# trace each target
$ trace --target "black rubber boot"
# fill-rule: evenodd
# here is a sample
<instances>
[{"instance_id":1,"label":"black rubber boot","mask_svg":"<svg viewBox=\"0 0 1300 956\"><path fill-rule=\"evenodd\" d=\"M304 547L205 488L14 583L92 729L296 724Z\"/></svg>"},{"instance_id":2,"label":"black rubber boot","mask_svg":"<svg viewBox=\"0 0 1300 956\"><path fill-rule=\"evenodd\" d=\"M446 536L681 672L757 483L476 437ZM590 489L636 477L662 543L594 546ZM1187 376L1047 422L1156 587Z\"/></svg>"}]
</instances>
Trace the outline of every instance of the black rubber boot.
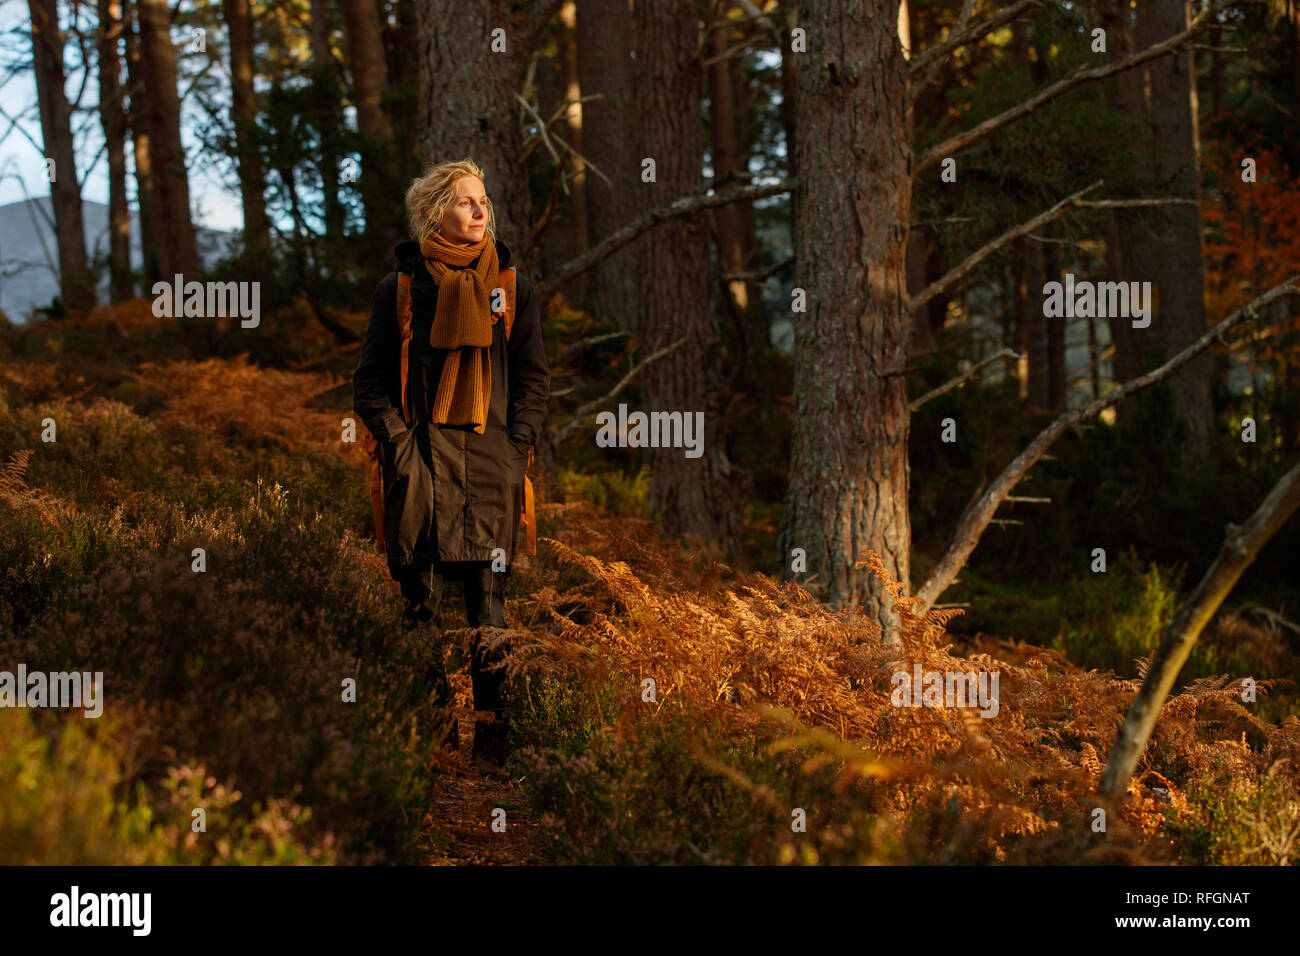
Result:
<instances>
[{"instance_id":1,"label":"black rubber boot","mask_svg":"<svg viewBox=\"0 0 1300 956\"><path fill-rule=\"evenodd\" d=\"M508 736L509 730L507 676L504 667L500 666L510 650L509 642L502 642L489 652L482 637L508 626L505 604L505 593L509 572L493 572L487 564L473 568L465 580L467 612L471 626L479 628L479 634L474 638L471 657L471 675L475 711L492 713L493 721L476 720L472 756L475 765L484 776L504 777L508 753Z\"/></svg>"}]
</instances>

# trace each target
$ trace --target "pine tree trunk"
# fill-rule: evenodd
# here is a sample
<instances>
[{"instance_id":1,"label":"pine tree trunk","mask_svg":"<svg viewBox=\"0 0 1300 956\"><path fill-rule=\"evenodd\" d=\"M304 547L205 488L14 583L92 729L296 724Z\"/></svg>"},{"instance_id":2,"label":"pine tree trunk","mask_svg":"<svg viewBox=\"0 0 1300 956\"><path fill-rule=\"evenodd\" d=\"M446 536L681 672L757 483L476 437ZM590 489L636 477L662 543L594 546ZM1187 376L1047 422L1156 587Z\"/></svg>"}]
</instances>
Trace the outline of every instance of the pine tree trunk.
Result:
<instances>
[{"instance_id":1,"label":"pine tree trunk","mask_svg":"<svg viewBox=\"0 0 1300 956\"><path fill-rule=\"evenodd\" d=\"M1151 276L1157 291L1157 309L1152 317L1151 330L1157 332L1161 360L1171 357L1205 332L1202 230L1199 204L1164 206L1153 219L1162 235L1160 252L1150 260ZM1199 200L1200 167L1194 54L1187 50L1149 62L1151 140L1154 178L1161 192L1167 195ZM1189 460L1203 460L1208 454L1215 419L1210 394L1213 358L1204 353L1174 375L1170 383L1176 407L1190 434L1184 449ZM1139 42L1144 47L1185 29L1188 21L1186 0L1146 0L1138 6Z\"/></svg>"},{"instance_id":2,"label":"pine tree trunk","mask_svg":"<svg viewBox=\"0 0 1300 956\"><path fill-rule=\"evenodd\" d=\"M708 70L710 101L710 125L714 191L718 192L747 182L737 174L742 173L736 141L735 97L732 81L733 59L722 59L711 64ZM719 264L723 275L742 273L745 267L744 256L743 213L738 205L727 205L714 210ZM750 306L749 290L744 280L732 280L723 284L724 296L723 301L742 337L747 343ZM730 29L724 26L710 31L711 56L721 56L730 44Z\"/></svg>"},{"instance_id":3,"label":"pine tree trunk","mask_svg":"<svg viewBox=\"0 0 1300 956\"><path fill-rule=\"evenodd\" d=\"M581 255L590 248L590 231L588 219L587 182L584 160L569 158L566 165L570 192L564 206L572 255ZM567 100L575 101L582 95L576 25L576 5L573 0L566 0L560 11L560 42L562 63L563 95ZM583 118L583 104L574 101L565 114L565 139L574 150L584 155ZM584 302L588 278L585 273L572 281L572 301Z\"/></svg>"},{"instance_id":4,"label":"pine tree trunk","mask_svg":"<svg viewBox=\"0 0 1300 956\"><path fill-rule=\"evenodd\" d=\"M153 136L154 116L144 89L144 73L141 61L140 25L138 0L127 0L126 45L129 97L127 116L131 133L142 256L141 290L148 295L161 275L158 244L159 236L158 214L153 178L150 143Z\"/></svg>"},{"instance_id":5,"label":"pine tree trunk","mask_svg":"<svg viewBox=\"0 0 1300 956\"><path fill-rule=\"evenodd\" d=\"M224 0L224 11L229 33L232 86L232 112L238 150L237 167L244 217L245 243L253 255L265 255L270 250L270 224L266 214L265 185L259 153L253 139L256 127L256 100L254 95L253 32L249 0ZM326 176L326 205L328 210L331 191L329 180ZM320 1L315 1L312 8L314 22Z\"/></svg>"},{"instance_id":6,"label":"pine tree trunk","mask_svg":"<svg viewBox=\"0 0 1300 956\"><path fill-rule=\"evenodd\" d=\"M861 604L869 615L885 619L889 604L879 580L855 564L868 548L878 550L891 573L906 584L909 578L910 541L908 444L910 411L905 387L911 317L906 305L905 238L911 196L910 149L905 130L905 64L897 38L896 8L884 0L855 3L830 0L800 10L810 49L800 60L795 136L799 214L794 221L797 285L807 293L807 314L795 314L794 413L790 477L780 540L787 575L793 548L805 549L808 572L819 577L817 588L832 605Z\"/></svg>"},{"instance_id":7,"label":"pine tree trunk","mask_svg":"<svg viewBox=\"0 0 1300 956\"><path fill-rule=\"evenodd\" d=\"M125 146L127 122L120 79L121 63L118 46L123 34L122 6L119 0L97 0L100 23L99 48L99 108L105 139L108 164L109 198L109 251L110 301L116 304L131 299L133 294L130 254L130 217L126 194L126 167Z\"/></svg>"},{"instance_id":8,"label":"pine tree trunk","mask_svg":"<svg viewBox=\"0 0 1300 956\"><path fill-rule=\"evenodd\" d=\"M494 206L498 236L513 250L521 250L529 238L533 224L533 212L522 158L522 138L516 94L522 87L523 76L532 51L525 48L507 0L485 0L481 3L463 4L448 0L422 0L417 12L420 28L420 103L425 154L433 163L471 157L484 169L486 190ZM505 29L505 51L495 53L488 45L494 29Z\"/></svg>"},{"instance_id":9,"label":"pine tree trunk","mask_svg":"<svg viewBox=\"0 0 1300 956\"><path fill-rule=\"evenodd\" d=\"M701 456L687 459L684 447L647 448L653 471L651 496L667 534L699 538L697 546L721 548L724 555L735 555L740 549L742 509L747 493L743 475L731 465L727 451L718 328L712 301L713 277L709 239L702 217L685 217L661 225L636 251L645 323L634 333L643 356L684 337L685 343L643 371L640 381L645 411L682 412L684 416L703 412L703 447ZM638 0L635 16L636 58L635 112L639 155L654 159L657 182L643 183L639 177L619 185L638 195L645 211L701 191L704 144L701 65L695 54L698 38L697 18L683 16L678 0Z\"/></svg>"},{"instance_id":10,"label":"pine tree trunk","mask_svg":"<svg viewBox=\"0 0 1300 956\"><path fill-rule=\"evenodd\" d=\"M170 34L170 9L166 0L140 0L142 98L153 115L149 145L157 218L159 267L164 280L180 273L186 282L198 278L199 266L194 226L190 214L188 176L180 134L180 107L174 51Z\"/></svg>"},{"instance_id":11,"label":"pine tree trunk","mask_svg":"<svg viewBox=\"0 0 1300 956\"><path fill-rule=\"evenodd\" d=\"M29 0L36 82L45 160L55 162L50 186L59 261L61 294L68 308L88 309L95 304L94 282L87 265L83 211L75 164L75 155L71 124L71 108L64 93L63 38L59 28L57 0Z\"/></svg>"},{"instance_id":12,"label":"pine tree trunk","mask_svg":"<svg viewBox=\"0 0 1300 956\"><path fill-rule=\"evenodd\" d=\"M342 0L358 130L365 142L359 184L366 221L366 233L374 238L377 248L404 237L406 232L401 222L401 209L395 202L397 187L393 168L392 125L382 107L383 96L387 90L387 63L382 41L379 11L376 0ZM471 42L468 35L461 36L459 41L467 56L470 49L479 56L479 70L486 56L480 36L486 36L486 31ZM441 97L436 101L438 113L460 112L463 100ZM458 79L468 89L473 85L464 82L471 72L458 70ZM451 102L458 103L455 112L446 106ZM429 102L422 99L426 110Z\"/></svg>"},{"instance_id":13,"label":"pine tree trunk","mask_svg":"<svg viewBox=\"0 0 1300 956\"><path fill-rule=\"evenodd\" d=\"M578 0L576 24L580 86L585 96L602 94L603 98L583 103L583 139L585 155L611 182L589 171L586 177L589 242L597 243L629 222L638 210L635 198L640 184L640 158L634 151L635 112L632 97L632 19L628 0ZM637 301L635 259L645 242L637 242L611 256L588 272L589 280L583 307L597 322L611 323L629 332L640 325L637 317L643 305Z\"/></svg>"}]
</instances>

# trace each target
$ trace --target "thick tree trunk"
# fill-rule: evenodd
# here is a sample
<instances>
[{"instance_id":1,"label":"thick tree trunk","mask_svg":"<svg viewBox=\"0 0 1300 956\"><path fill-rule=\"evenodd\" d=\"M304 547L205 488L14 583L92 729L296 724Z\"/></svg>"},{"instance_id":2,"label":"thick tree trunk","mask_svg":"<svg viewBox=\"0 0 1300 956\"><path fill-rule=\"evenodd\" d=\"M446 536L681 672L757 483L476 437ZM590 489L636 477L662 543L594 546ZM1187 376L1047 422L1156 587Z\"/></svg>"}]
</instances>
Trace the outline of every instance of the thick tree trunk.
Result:
<instances>
[{"instance_id":1,"label":"thick tree trunk","mask_svg":"<svg viewBox=\"0 0 1300 956\"><path fill-rule=\"evenodd\" d=\"M338 122L339 114L325 93L339 89L337 67L331 47L330 5L327 0L311 0L311 25L312 73L321 87L322 96L319 102L318 122L321 139L321 165L320 170L323 186L323 206L326 231L329 236L338 237L345 233L346 213L339 190L339 179L342 152L339 141L342 131Z\"/></svg>"},{"instance_id":2,"label":"thick tree trunk","mask_svg":"<svg viewBox=\"0 0 1300 956\"><path fill-rule=\"evenodd\" d=\"M270 226L265 203L265 183L258 149L254 141L257 109L254 92L253 31L249 0L224 0L224 10L229 32L232 84L232 117L236 134L238 175L244 215L245 242L251 252L265 254L270 249ZM314 0L311 12L315 15L323 0ZM326 203L328 208L331 191L326 177Z\"/></svg>"},{"instance_id":3,"label":"thick tree trunk","mask_svg":"<svg viewBox=\"0 0 1300 956\"><path fill-rule=\"evenodd\" d=\"M752 178L748 176L749 161L754 152L756 125L754 121L755 93L740 60L732 60L733 78L732 85L736 106L734 111L736 120L735 137L738 153L738 168L745 173L744 183L752 183ZM756 222L753 201L736 203L741 222L742 264L746 271L756 270L760 267ZM769 346L769 334L762 302L762 284L749 282L749 307L748 316L751 344L764 349Z\"/></svg>"},{"instance_id":4,"label":"thick tree trunk","mask_svg":"<svg viewBox=\"0 0 1300 956\"><path fill-rule=\"evenodd\" d=\"M467 5L447 0L423 0L419 8L420 40L420 101L425 154L432 163L471 157L484 169L486 189L494 207L498 236L513 249L522 250L531 233L533 213L525 171L521 162L522 140L517 99L531 50L525 48L517 22L506 0L493 0ZM495 28L505 29L505 52L494 52L489 46Z\"/></svg>"},{"instance_id":5,"label":"thick tree trunk","mask_svg":"<svg viewBox=\"0 0 1300 956\"><path fill-rule=\"evenodd\" d=\"M1117 345L1116 377L1124 379L1156 366L1201 334L1205 326L1203 299L1204 270L1199 207L1180 205L1154 211L1117 211L1114 215L1117 242L1111 274L1124 281L1152 281L1156 300L1149 328L1122 330L1118 321L1109 323ZM1118 76L1116 102L1137 124L1132 150L1149 171L1148 192L1160 196L1199 198L1199 164L1193 55L1187 51L1166 55ZM1188 16L1184 0L1150 0L1137 6L1135 19L1127 4L1118 0L1107 7L1107 25L1116 58L1160 41L1185 28ZM1166 385L1190 434L1184 452L1194 461L1207 454L1214 422L1209 386L1214 372L1214 357L1204 354Z\"/></svg>"},{"instance_id":6,"label":"thick tree trunk","mask_svg":"<svg viewBox=\"0 0 1300 956\"><path fill-rule=\"evenodd\" d=\"M1115 210L1106 215L1106 248L1105 277L1107 281L1126 282L1138 278L1138 270L1132 268L1135 254L1141 253L1141 241L1136 234L1137 217L1132 211ZM1118 382L1130 381L1140 375L1146 366L1139 337L1144 332L1132 328L1131 319L1125 316L1111 316L1106 320L1114 349L1112 357L1113 378ZM1133 53L1135 41L1130 7L1126 0L1107 0L1103 5L1104 23L1108 38L1108 47L1113 58L1121 59ZM1109 82L1109 98L1116 109L1136 119L1143 120L1145 105L1140 87L1143 72L1140 68L1124 72ZM1132 415L1133 406L1127 403L1116 407L1117 420L1124 421Z\"/></svg>"},{"instance_id":7,"label":"thick tree trunk","mask_svg":"<svg viewBox=\"0 0 1300 956\"><path fill-rule=\"evenodd\" d=\"M645 323L634 333L644 355L685 337L685 344L647 368L640 379L646 411L682 412L687 417L703 411L702 455L688 459L683 447L648 448L653 471L651 496L667 534L697 537L701 546L721 548L727 556L740 551L742 507L747 496L743 474L734 469L728 457L717 322L712 302L713 277L709 240L702 217L682 217L662 225L639 247L637 265ZM704 144L701 65L695 54L698 38L697 18L683 16L678 0L638 0L635 17L637 154L654 160L657 181L624 187L638 190L644 211L701 191Z\"/></svg>"},{"instance_id":8,"label":"thick tree trunk","mask_svg":"<svg viewBox=\"0 0 1300 956\"><path fill-rule=\"evenodd\" d=\"M577 16L575 0L566 0L560 11L563 96L572 103L565 114L565 139L574 150L584 155L583 122L583 103L576 102L582 95L576 22ZM587 179L584 159L570 157L566 163L570 192L564 207L568 225L567 231L573 255L580 255L590 248L587 195ZM573 301L584 302L588 278L585 273L573 282Z\"/></svg>"},{"instance_id":9,"label":"thick tree trunk","mask_svg":"<svg viewBox=\"0 0 1300 956\"><path fill-rule=\"evenodd\" d=\"M628 0L579 0L577 11L578 68L581 89L586 96L600 94L603 98L583 103L583 154L610 179L610 183L591 172L586 178L589 243L594 245L631 221L640 209L635 200L638 189L644 188L640 180L640 157L634 154L634 135L637 124L632 95L633 62L632 57L633 24ZM642 248L640 243L616 253L590 271L583 307L597 322L612 323L629 331L639 326L634 251Z\"/></svg>"},{"instance_id":10,"label":"thick tree trunk","mask_svg":"<svg viewBox=\"0 0 1300 956\"><path fill-rule=\"evenodd\" d=\"M736 140L735 95L733 84L733 59L716 60L708 69L710 104L710 125L714 191L722 191L736 185L744 185L748 180L742 177ZM742 273L745 267L744 230L743 212L738 204L731 204L714 210L719 264L723 275ZM748 337L750 294L745 280L731 280L723 283L724 302L745 342ZM730 28L723 26L710 31L711 56L721 56L730 46Z\"/></svg>"},{"instance_id":11,"label":"thick tree trunk","mask_svg":"<svg viewBox=\"0 0 1300 956\"><path fill-rule=\"evenodd\" d=\"M109 250L110 302L117 303L133 298L133 286L130 257L130 218L126 192L126 166L125 147L127 121L120 78L121 62L118 45L123 35L123 15L120 0L97 0L100 23L99 45L99 110L105 137L109 179Z\"/></svg>"},{"instance_id":12,"label":"thick tree trunk","mask_svg":"<svg viewBox=\"0 0 1300 956\"><path fill-rule=\"evenodd\" d=\"M55 162L50 186L59 261L61 294L67 306L77 309L88 309L95 304L94 280L87 266L83 212L76 170L70 106L64 93L63 37L59 28L57 0L29 0L36 81L41 126L46 160Z\"/></svg>"},{"instance_id":13,"label":"thick tree trunk","mask_svg":"<svg viewBox=\"0 0 1300 956\"><path fill-rule=\"evenodd\" d=\"M910 151L905 129L905 66L897 37L896 8L884 0L852 3L829 0L801 11L811 47L800 63L795 137L800 213L794 221L797 286L806 291L808 312L795 315L794 415L789 485L781 534L781 551L788 575L793 548L805 549L808 572L815 573L831 605L862 604L869 615L884 617L890 605L879 582L856 563L868 548L878 550L892 575L908 583L910 545L908 440L910 415L905 385L910 316L907 306L904 245L911 196Z\"/></svg>"},{"instance_id":14,"label":"thick tree trunk","mask_svg":"<svg viewBox=\"0 0 1300 956\"><path fill-rule=\"evenodd\" d=\"M159 267L163 278L181 274L188 281L198 278L199 264L194 228L190 212L188 176L180 133L180 108L174 50L170 34L170 9L166 0L140 0L142 99L153 114L149 144L157 218Z\"/></svg>"},{"instance_id":15,"label":"thick tree trunk","mask_svg":"<svg viewBox=\"0 0 1300 956\"><path fill-rule=\"evenodd\" d=\"M128 120L131 136L142 253L141 289L147 293L161 277L158 245L159 233L158 216L152 168L150 143L153 135L154 115L144 91L144 73L140 60L140 26L138 0L128 0L126 43L129 95Z\"/></svg>"},{"instance_id":16,"label":"thick tree trunk","mask_svg":"<svg viewBox=\"0 0 1300 956\"><path fill-rule=\"evenodd\" d=\"M1149 263L1159 302L1150 327L1157 332L1160 359L1167 359L1205 331L1202 229L1199 205L1166 206L1153 219L1161 233L1170 236ZM1161 193L1199 200L1200 167L1194 53L1185 50L1148 63L1153 174ZM1213 371L1212 356L1202 355L1170 380L1176 407L1190 434L1185 449L1189 460L1203 460L1208 454L1215 419L1209 390ZM1185 29L1188 23L1187 0L1146 0L1138 5L1139 43L1148 46Z\"/></svg>"}]
</instances>

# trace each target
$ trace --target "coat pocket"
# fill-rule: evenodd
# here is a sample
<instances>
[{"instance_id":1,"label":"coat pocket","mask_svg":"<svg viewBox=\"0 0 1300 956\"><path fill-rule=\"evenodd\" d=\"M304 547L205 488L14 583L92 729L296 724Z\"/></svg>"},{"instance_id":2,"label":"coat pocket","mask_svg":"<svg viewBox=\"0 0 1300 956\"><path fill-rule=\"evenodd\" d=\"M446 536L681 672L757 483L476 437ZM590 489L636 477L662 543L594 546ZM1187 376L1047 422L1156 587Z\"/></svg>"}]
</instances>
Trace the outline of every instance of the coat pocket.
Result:
<instances>
[{"instance_id":1,"label":"coat pocket","mask_svg":"<svg viewBox=\"0 0 1300 956\"><path fill-rule=\"evenodd\" d=\"M383 443L384 505L384 526L389 566L408 565L422 553L429 550L430 536L433 525L434 495L432 476L419 435L422 429L417 426Z\"/></svg>"}]
</instances>

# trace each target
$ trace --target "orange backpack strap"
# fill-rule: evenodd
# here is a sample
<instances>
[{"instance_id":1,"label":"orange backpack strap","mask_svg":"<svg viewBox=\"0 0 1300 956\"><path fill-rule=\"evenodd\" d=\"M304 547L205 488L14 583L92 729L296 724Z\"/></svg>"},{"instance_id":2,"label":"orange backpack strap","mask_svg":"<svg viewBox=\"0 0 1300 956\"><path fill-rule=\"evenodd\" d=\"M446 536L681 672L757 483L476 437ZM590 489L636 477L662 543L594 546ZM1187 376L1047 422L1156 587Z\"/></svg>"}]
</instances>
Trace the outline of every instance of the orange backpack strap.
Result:
<instances>
[{"instance_id":1,"label":"orange backpack strap","mask_svg":"<svg viewBox=\"0 0 1300 956\"><path fill-rule=\"evenodd\" d=\"M380 554L386 551L384 534L383 511L383 485L380 446L374 436L367 431L364 441L364 446L369 462L369 479L375 526L375 534Z\"/></svg>"},{"instance_id":2,"label":"orange backpack strap","mask_svg":"<svg viewBox=\"0 0 1300 956\"><path fill-rule=\"evenodd\" d=\"M411 276L407 273L398 273L398 281L396 314L401 345L400 362L400 389L403 419L409 425L411 420L407 400L407 390L409 359L409 346L413 337L411 299Z\"/></svg>"},{"instance_id":3,"label":"orange backpack strap","mask_svg":"<svg viewBox=\"0 0 1300 956\"><path fill-rule=\"evenodd\" d=\"M515 317L516 289L516 271L513 266L500 271L499 280L505 292L505 310L503 319L506 340L509 341Z\"/></svg>"},{"instance_id":4,"label":"orange backpack strap","mask_svg":"<svg viewBox=\"0 0 1300 956\"><path fill-rule=\"evenodd\" d=\"M525 527L527 548L527 555L536 555L536 523L534 493L531 481L525 472L523 494L522 521ZM532 447L530 445L528 467L532 464L534 456Z\"/></svg>"}]
</instances>

